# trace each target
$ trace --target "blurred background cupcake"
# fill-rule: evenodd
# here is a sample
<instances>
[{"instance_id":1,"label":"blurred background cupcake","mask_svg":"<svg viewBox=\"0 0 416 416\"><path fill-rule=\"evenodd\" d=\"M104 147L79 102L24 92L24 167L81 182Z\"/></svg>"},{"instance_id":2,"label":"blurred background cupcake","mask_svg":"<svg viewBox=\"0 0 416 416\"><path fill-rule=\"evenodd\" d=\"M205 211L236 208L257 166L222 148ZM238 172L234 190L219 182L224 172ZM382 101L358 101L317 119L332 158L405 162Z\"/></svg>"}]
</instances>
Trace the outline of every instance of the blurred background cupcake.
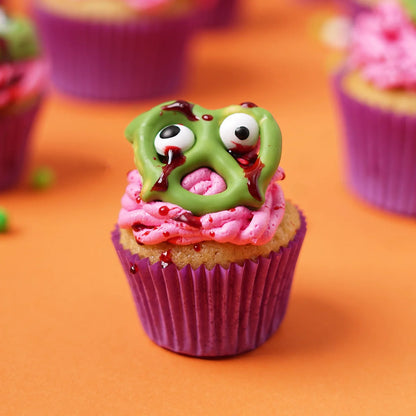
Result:
<instances>
[{"instance_id":1,"label":"blurred background cupcake","mask_svg":"<svg viewBox=\"0 0 416 416\"><path fill-rule=\"evenodd\" d=\"M8 189L18 182L24 167L28 150L29 139L33 123L39 110L46 86L47 78L47 66L40 54L40 48L32 24L25 18L8 16L2 7L0 7L0 190Z\"/></svg>"},{"instance_id":2,"label":"blurred background cupcake","mask_svg":"<svg viewBox=\"0 0 416 416\"><path fill-rule=\"evenodd\" d=\"M202 15L202 25L208 28L224 28L229 26L235 23L238 19L239 13L241 6L241 0L199 0L201 10L202 10L201 17Z\"/></svg>"},{"instance_id":3,"label":"blurred background cupcake","mask_svg":"<svg viewBox=\"0 0 416 416\"><path fill-rule=\"evenodd\" d=\"M406 7L407 2L400 3L391 0L382 2L370 12L360 14L355 21L352 31L346 66L335 76L335 89L339 102L345 130L348 180L350 186L356 193L369 202L382 208L407 215L416 215L416 24L414 10Z\"/></svg>"},{"instance_id":4,"label":"blurred background cupcake","mask_svg":"<svg viewBox=\"0 0 416 416\"><path fill-rule=\"evenodd\" d=\"M113 100L138 99L175 93L185 81L188 64L188 47L196 26L196 10L192 0L33 0L34 12L46 50L50 57L52 68L52 79L55 85L64 92L88 98Z\"/></svg>"}]
</instances>

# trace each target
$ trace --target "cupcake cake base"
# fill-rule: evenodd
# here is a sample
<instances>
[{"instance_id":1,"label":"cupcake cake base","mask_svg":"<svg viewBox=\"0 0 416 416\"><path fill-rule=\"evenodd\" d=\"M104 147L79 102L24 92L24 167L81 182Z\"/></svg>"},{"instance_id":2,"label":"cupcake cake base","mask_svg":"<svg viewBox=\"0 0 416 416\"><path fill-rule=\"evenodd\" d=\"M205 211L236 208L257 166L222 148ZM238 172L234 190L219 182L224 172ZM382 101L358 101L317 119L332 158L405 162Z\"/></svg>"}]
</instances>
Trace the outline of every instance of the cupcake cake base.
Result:
<instances>
[{"instance_id":1,"label":"cupcake cake base","mask_svg":"<svg viewBox=\"0 0 416 416\"><path fill-rule=\"evenodd\" d=\"M203 266L194 270L189 265L179 270L174 264L164 265L160 262L152 264L127 250L120 243L120 233L118 225L112 234L112 240L128 280L142 325L151 340L160 346L178 353L200 357L221 357L235 355L252 350L264 343L277 329L283 320L287 307L295 266L306 231L306 221L301 213L301 225L294 237L286 247L281 247L279 251L270 253L269 257L259 257L254 261L246 259L242 265L232 263L228 269L218 265L210 270Z\"/></svg>"}]
</instances>

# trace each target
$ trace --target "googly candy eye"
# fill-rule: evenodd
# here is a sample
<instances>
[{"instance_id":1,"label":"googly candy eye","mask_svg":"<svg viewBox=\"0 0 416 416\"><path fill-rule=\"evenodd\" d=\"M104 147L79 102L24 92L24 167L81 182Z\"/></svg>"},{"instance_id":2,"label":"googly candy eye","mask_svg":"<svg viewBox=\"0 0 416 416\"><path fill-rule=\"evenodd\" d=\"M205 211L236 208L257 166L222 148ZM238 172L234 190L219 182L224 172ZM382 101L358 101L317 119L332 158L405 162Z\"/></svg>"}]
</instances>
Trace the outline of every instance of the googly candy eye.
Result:
<instances>
[{"instance_id":1,"label":"googly candy eye","mask_svg":"<svg viewBox=\"0 0 416 416\"><path fill-rule=\"evenodd\" d=\"M154 145L156 150L159 155L164 156L166 155L169 149L176 149L180 150L184 152L192 147L195 142L195 138L194 134L191 129L183 125L178 124L174 124L165 127L158 133L154 141Z\"/></svg>"},{"instance_id":2,"label":"googly candy eye","mask_svg":"<svg viewBox=\"0 0 416 416\"><path fill-rule=\"evenodd\" d=\"M240 150L253 147L257 143L259 136L259 127L256 120L250 115L243 113L235 113L225 118L220 127L219 131L221 139L225 146L229 150Z\"/></svg>"}]
</instances>

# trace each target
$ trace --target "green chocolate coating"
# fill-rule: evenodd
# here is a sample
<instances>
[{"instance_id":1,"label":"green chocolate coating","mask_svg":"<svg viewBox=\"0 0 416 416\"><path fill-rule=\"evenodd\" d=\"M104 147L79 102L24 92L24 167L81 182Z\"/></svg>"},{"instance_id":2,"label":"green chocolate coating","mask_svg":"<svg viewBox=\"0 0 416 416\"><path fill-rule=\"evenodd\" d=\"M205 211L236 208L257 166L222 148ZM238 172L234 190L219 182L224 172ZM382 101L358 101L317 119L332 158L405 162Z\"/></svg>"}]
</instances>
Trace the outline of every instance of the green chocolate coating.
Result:
<instances>
[{"instance_id":1,"label":"green chocolate coating","mask_svg":"<svg viewBox=\"0 0 416 416\"><path fill-rule=\"evenodd\" d=\"M8 62L31 59L39 55L39 45L34 27L30 21L21 17L6 17L0 25L0 62Z\"/></svg>"},{"instance_id":2,"label":"green chocolate coating","mask_svg":"<svg viewBox=\"0 0 416 416\"><path fill-rule=\"evenodd\" d=\"M167 111L163 109L174 102L170 101L159 105L139 116L130 123L126 130L126 136L133 146L136 166L143 179L143 187L141 193L142 200L146 202L160 200L178 205L198 216L208 213L230 209L237 206L246 206L256 210L262 206L266 190L279 164L281 155L281 133L279 127L271 114L267 111L259 107L248 107L235 105L216 110L208 110L200 106L190 104L194 118L180 111ZM244 170L233 156L226 149L219 135L219 129L222 122L225 118L234 113L245 113L250 115L258 122L260 134L260 146L258 157L263 165L257 180L257 189L260 199L255 198L250 191L247 178ZM160 130L172 124L181 124L191 129L195 136L195 143L190 149L184 152L185 162L173 170L168 177L168 188L163 191L151 190L162 174L164 164L160 160L154 146L154 140ZM225 181L228 189L218 194L205 196L192 193L184 189L181 185L181 180L188 174L202 167L210 168L220 175ZM202 116L207 114L213 117L209 120L204 120Z\"/></svg>"},{"instance_id":3,"label":"green chocolate coating","mask_svg":"<svg viewBox=\"0 0 416 416\"><path fill-rule=\"evenodd\" d=\"M416 21L416 0L402 0L403 5L410 17L415 23Z\"/></svg>"}]
</instances>

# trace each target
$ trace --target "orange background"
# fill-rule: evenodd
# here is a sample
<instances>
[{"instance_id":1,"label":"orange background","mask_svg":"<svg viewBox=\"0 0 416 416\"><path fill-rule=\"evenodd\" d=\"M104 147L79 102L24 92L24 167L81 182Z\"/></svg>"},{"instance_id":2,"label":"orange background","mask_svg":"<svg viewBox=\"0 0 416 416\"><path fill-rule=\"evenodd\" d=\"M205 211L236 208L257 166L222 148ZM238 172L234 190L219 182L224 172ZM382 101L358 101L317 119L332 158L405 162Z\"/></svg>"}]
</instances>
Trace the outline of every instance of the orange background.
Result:
<instances>
[{"instance_id":1,"label":"orange background","mask_svg":"<svg viewBox=\"0 0 416 416\"><path fill-rule=\"evenodd\" d=\"M192 45L193 60L186 86L178 96L118 105L89 102L64 96L52 90L36 126L30 168L47 165L56 173L55 185L43 191L32 191L25 180L19 188L0 194L0 204L10 212L11 231L0 236L0 414L10 415L318 415L408 415L416 413L416 221L375 210L349 193L344 186L336 109L331 94L326 66L329 54L314 35L315 22L328 10L286 0L245 2L241 24L231 30L200 33ZM116 220L126 182L126 172L133 167L132 149L123 136L123 129L137 114L168 98L184 98L212 109L249 100L273 112L285 135L282 163L287 175L283 185L285 194L302 208L308 217L308 231L296 272L289 309L283 325L268 342L253 352L229 359L205 360L176 355L151 343L140 326L125 277L111 243L109 234Z\"/></svg>"}]
</instances>

